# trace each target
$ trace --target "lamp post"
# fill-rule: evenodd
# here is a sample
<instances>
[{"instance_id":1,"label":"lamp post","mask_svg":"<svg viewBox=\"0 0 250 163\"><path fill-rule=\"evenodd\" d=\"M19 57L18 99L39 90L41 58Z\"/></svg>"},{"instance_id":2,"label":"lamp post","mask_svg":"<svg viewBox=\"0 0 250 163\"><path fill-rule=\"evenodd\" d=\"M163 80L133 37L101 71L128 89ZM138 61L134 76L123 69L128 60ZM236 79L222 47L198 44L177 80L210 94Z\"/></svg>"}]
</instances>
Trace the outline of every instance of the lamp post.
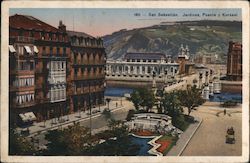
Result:
<instances>
[{"instance_id":1,"label":"lamp post","mask_svg":"<svg viewBox=\"0 0 250 163\"><path fill-rule=\"evenodd\" d=\"M108 105L108 111L109 109L109 104L111 100L110 98L106 98L106 101Z\"/></svg>"},{"instance_id":2,"label":"lamp post","mask_svg":"<svg viewBox=\"0 0 250 163\"><path fill-rule=\"evenodd\" d=\"M81 113L79 101L78 102L78 106L79 118L81 118Z\"/></svg>"},{"instance_id":3,"label":"lamp post","mask_svg":"<svg viewBox=\"0 0 250 163\"><path fill-rule=\"evenodd\" d=\"M121 106L123 106L122 102L123 94L121 97L121 101L119 102L121 102Z\"/></svg>"},{"instance_id":4,"label":"lamp post","mask_svg":"<svg viewBox=\"0 0 250 163\"><path fill-rule=\"evenodd\" d=\"M90 117L90 137L92 133L91 134L92 130L91 132L92 128L91 130L92 126L92 122L91 115L92 114L91 107L91 100L90 87L90 81L89 84L88 95L89 99L88 97L89 101L89 107L90 115L89 113Z\"/></svg>"}]
</instances>

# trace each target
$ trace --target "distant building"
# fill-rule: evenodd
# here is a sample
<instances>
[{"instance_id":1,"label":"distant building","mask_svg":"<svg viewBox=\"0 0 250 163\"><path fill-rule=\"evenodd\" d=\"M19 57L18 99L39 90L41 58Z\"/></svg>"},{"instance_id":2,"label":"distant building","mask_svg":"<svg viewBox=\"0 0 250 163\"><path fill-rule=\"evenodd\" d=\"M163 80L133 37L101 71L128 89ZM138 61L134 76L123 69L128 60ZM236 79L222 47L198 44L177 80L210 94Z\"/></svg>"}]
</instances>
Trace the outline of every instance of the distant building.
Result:
<instances>
[{"instance_id":1,"label":"distant building","mask_svg":"<svg viewBox=\"0 0 250 163\"><path fill-rule=\"evenodd\" d=\"M184 49L183 45L184 44L182 44L179 50L178 57L177 61L179 65L179 73L180 75L191 74L194 70L194 63L189 62L190 56L190 54L189 49L187 45L186 46Z\"/></svg>"},{"instance_id":2,"label":"distant building","mask_svg":"<svg viewBox=\"0 0 250 163\"><path fill-rule=\"evenodd\" d=\"M153 79L153 73L155 74L155 78L156 82L161 82L163 83L170 79L174 78L178 73L178 69L179 65L178 63L172 63L170 57L162 53L127 53L122 60L109 60L107 61L106 70L106 79L109 80L129 81L144 82L149 82L151 83Z\"/></svg>"},{"instance_id":3,"label":"distant building","mask_svg":"<svg viewBox=\"0 0 250 163\"><path fill-rule=\"evenodd\" d=\"M229 80L237 81L241 81L242 79L242 44L234 42L229 42L228 54L227 63L227 76Z\"/></svg>"},{"instance_id":4,"label":"distant building","mask_svg":"<svg viewBox=\"0 0 250 163\"><path fill-rule=\"evenodd\" d=\"M199 54L201 55L196 55L194 59L194 62L200 64L211 64L215 63L217 59L216 60L216 56L212 55L207 55Z\"/></svg>"}]
</instances>

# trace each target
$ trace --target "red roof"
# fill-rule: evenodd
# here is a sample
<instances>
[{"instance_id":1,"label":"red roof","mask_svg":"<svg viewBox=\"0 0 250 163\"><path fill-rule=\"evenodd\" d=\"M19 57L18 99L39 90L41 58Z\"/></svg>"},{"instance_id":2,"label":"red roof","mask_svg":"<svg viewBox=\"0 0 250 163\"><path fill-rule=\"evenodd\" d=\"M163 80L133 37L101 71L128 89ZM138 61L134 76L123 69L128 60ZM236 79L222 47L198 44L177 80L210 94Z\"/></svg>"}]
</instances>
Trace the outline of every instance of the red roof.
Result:
<instances>
[{"instance_id":1,"label":"red roof","mask_svg":"<svg viewBox=\"0 0 250 163\"><path fill-rule=\"evenodd\" d=\"M13 28L17 28L30 29L42 30L47 31L56 32L60 31L60 30L46 23L31 16L24 15L20 15L16 14L14 15L9 17L9 26Z\"/></svg>"}]
</instances>

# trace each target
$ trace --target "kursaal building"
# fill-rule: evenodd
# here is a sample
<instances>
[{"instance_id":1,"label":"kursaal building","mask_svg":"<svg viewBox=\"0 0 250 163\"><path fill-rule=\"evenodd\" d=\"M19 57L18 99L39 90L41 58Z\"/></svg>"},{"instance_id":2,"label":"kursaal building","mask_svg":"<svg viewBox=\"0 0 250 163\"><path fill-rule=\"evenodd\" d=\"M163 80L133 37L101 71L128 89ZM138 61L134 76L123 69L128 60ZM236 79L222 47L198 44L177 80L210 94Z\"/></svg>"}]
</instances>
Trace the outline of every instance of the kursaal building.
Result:
<instances>
[{"instance_id":1,"label":"kursaal building","mask_svg":"<svg viewBox=\"0 0 250 163\"><path fill-rule=\"evenodd\" d=\"M11 124L21 124L31 122L35 120L40 121L62 116L80 110L85 110L90 109L90 103L93 105L102 105L104 102L104 68L106 61L106 56L102 40L91 36L81 32L67 31L65 25L60 21L58 28L54 27L31 16L21 15L17 14L9 17L9 80L9 100L10 120Z\"/></svg>"}]
</instances>

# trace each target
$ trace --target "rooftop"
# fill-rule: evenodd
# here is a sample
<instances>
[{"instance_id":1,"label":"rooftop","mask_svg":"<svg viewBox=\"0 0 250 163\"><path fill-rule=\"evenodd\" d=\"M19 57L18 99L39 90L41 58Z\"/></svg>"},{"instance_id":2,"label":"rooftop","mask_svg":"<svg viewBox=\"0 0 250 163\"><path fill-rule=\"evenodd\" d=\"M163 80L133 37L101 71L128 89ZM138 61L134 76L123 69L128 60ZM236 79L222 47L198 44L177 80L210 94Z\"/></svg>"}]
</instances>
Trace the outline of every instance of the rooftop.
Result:
<instances>
[{"instance_id":1,"label":"rooftop","mask_svg":"<svg viewBox=\"0 0 250 163\"><path fill-rule=\"evenodd\" d=\"M26 15L22 15L16 14L9 17L9 26L13 28L16 28L31 29L29 30L34 29L42 31L44 30L45 31L56 32L60 31L60 30L42 21L31 16Z\"/></svg>"},{"instance_id":2,"label":"rooftop","mask_svg":"<svg viewBox=\"0 0 250 163\"><path fill-rule=\"evenodd\" d=\"M67 29L67 34L70 36L74 36L86 38L94 38L94 37L90 35L83 32L69 31Z\"/></svg>"},{"instance_id":3,"label":"rooftop","mask_svg":"<svg viewBox=\"0 0 250 163\"><path fill-rule=\"evenodd\" d=\"M166 55L162 53L146 53L148 52L142 53L135 52L131 53L126 53L124 57L124 59L137 59L156 60L167 59Z\"/></svg>"}]
</instances>

